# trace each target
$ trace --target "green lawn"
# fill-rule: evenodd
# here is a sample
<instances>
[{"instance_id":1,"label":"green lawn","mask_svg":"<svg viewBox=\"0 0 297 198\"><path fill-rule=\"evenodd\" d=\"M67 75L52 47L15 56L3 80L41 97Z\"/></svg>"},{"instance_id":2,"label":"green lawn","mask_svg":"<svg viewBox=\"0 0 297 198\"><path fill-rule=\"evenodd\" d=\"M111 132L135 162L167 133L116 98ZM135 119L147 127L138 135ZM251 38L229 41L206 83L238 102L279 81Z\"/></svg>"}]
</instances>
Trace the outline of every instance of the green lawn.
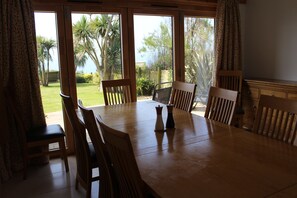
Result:
<instances>
[{"instance_id":1,"label":"green lawn","mask_svg":"<svg viewBox=\"0 0 297 198\"><path fill-rule=\"evenodd\" d=\"M41 86L41 92L43 105L45 113L55 112L57 111L61 111L62 108L61 103L61 98L59 94L60 92L60 84L58 83L50 83L48 87L45 87ZM104 104L104 102L103 93L98 91L98 85L91 84L87 83L78 83L77 86L78 98L82 100L84 105L87 106L92 106L100 104Z\"/></svg>"}]
</instances>

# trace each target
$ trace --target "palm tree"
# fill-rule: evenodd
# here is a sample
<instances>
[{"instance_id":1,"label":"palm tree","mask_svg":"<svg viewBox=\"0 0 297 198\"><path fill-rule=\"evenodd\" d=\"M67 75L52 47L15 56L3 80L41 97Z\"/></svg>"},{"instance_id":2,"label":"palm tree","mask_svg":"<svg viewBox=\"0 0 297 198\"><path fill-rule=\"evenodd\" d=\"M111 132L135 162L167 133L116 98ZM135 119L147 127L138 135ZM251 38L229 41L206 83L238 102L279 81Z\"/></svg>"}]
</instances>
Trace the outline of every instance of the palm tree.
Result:
<instances>
[{"instance_id":1,"label":"palm tree","mask_svg":"<svg viewBox=\"0 0 297 198\"><path fill-rule=\"evenodd\" d=\"M47 70L46 74L45 83L44 82L43 86L48 86L48 82L49 68L50 61L52 61L52 57L50 51L52 48L56 47L56 44L54 40L50 39L44 39L43 45L45 49L45 57L47 61Z\"/></svg>"},{"instance_id":2,"label":"palm tree","mask_svg":"<svg viewBox=\"0 0 297 198\"><path fill-rule=\"evenodd\" d=\"M52 57L50 51L52 48L56 47L56 43L54 40L45 38L41 36L37 36L37 51L39 67L39 73L41 80L41 82L43 86L48 86L48 78L50 61L52 61ZM47 69L45 69L45 62L47 62Z\"/></svg>"},{"instance_id":3,"label":"palm tree","mask_svg":"<svg viewBox=\"0 0 297 198\"><path fill-rule=\"evenodd\" d=\"M114 15L101 14L103 15L93 17L93 19L91 14L89 21L86 16L82 16L82 18L77 23L73 25L73 32L76 43L77 49L79 52L87 54L89 58L93 61L100 76L100 79L113 79L113 74L116 68L120 67L121 63L117 60L120 59L120 40L119 23L119 19L114 17Z\"/></svg>"},{"instance_id":4,"label":"palm tree","mask_svg":"<svg viewBox=\"0 0 297 198\"><path fill-rule=\"evenodd\" d=\"M88 58L86 54L86 52L84 46L80 44L79 43L78 41L74 40L74 59L75 69L76 71L78 66L79 67L83 68L85 65Z\"/></svg>"},{"instance_id":5,"label":"palm tree","mask_svg":"<svg viewBox=\"0 0 297 198\"><path fill-rule=\"evenodd\" d=\"M121 45L119 19L112 15L101 15L99 19L99 17L97 17L89 23L93 30L95 38L98 42L98 45L101 53L100 54L102 66L100 71L103 78L101 78L106 80L114 78L114 72L121 73Z\"/></svg>"},{"instance_id":6,"label":"palm tree","mask_svg":"<svg viewBox=\"0 0 297 198\"><path fill-rule=\"evenodd\" d=\"M42 46L43 40L44 38L41 36L37 36L36 41L37 39L37 51L38 63L38 67L39 77L40 81L43 81L44 78L43 74L45 73L43 72L45 69L45 62L44 49L43 44Z\"/></svg>"},{"instance_id":7,"label":"palm tree","mask_svg":"<svg viewBox=\"0 0 297 198\"><path fill-rule=\"evenodd\" d=\"M88 21L86 17L87 16L82 16L80 20L75 24L73 26L73 32L75 43L75 52L78 52L83 54L87 54L91 59L94 63L97 69L97 71L100 66L99 59L96 51L96 47L95 47L92 39L94 38L93 33L91 29Z\"/></svg>"}]
</instances>

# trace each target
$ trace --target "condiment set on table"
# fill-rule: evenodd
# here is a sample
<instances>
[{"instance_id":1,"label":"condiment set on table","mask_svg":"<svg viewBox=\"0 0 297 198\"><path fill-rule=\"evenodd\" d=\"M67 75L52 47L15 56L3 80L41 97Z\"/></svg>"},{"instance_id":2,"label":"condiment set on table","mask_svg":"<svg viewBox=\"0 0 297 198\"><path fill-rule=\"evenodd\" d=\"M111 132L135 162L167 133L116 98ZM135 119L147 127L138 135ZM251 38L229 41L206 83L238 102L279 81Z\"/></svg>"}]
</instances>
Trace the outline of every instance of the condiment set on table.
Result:
<instances>
[{"instance_id":1,"label":"condiment set on table","mask_svg":"<svg viewBox=\"0 0 297 198\"><path fill-rule=\"evenodd\" d=\"M167 112L168 112L166 124L166 130L164 129L164 125L162 117L162 112L163 106L158 105L158 106L154 107L156 108L157 117L155 125L155 132L163 132L169 129L174 129L175 127L175 125L173 117L173 109L174 105L170 104L168 104L167 107Z\"/></svg>"}]
</instances>

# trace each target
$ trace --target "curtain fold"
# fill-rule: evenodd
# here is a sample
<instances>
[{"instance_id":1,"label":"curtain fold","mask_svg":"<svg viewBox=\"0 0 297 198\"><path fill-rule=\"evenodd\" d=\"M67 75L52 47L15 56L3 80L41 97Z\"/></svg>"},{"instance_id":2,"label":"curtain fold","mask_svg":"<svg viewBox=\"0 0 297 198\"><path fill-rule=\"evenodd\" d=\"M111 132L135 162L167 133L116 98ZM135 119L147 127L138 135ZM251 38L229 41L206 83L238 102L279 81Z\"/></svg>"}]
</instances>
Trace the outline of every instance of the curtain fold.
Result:
<instances>
[{"instance_id":1,"label":"curtain fold","mask_svg":"<svg viewBox=\"0 0 297 198\"><path fill-rule=\"evenodd\" d=\"M241 40L240 23L239 0L218 0L215 28L215 48L216 52L215 61L216 66L215 67L216 71L221 70L242 70L241 53Z\"/></svg>"},{"instance_id":2,"label":"curtain fold","mask_svg":"<svg viewBox=\"0 0 297 198\"><path fill-rule=\"evenodd\" d=\"M37 126L45 125L45 119L42 106L38 75L38 63L36 51L36 43L34 19L34 14L30 0L1 0L0 7L0 16L1 20L0 29L0 98L1 105L0 109L1 119L3 123L0 133L0 181L2 182L10 178L14 171L21 170L23 166L22 155L22 149L21 140L22 134L18 131L12 115L10 115L10 111L7 107L4 91L8 92L11 96L15 98L16 103L15 105L20 115L19 115L24 124L26 130L32 127Z\"/></svg>"}]
</instances>

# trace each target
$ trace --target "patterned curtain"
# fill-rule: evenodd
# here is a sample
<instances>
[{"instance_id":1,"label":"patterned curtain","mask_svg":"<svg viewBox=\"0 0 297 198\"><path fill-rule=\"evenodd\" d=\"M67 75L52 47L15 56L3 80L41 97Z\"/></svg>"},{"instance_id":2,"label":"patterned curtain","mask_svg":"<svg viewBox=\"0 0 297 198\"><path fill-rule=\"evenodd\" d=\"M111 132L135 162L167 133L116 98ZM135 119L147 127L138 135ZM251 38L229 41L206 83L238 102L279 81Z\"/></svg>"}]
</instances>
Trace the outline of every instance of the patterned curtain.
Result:
<instances>
[{"instance_id":1,"label":"patterned curtain","mask_svg":"<svg viewBox=\"0 0 297 198\"><path fill-rule=\"evenodd\" d=\"M216 58L215 56L216 64L216 70L241 70L242 67L241 62L241 44L240 21L239 4L238 0L218 0L215 29L215 40Z\"/></svg>"},{"instance_id":2,"label":"patterned curtain","mask_svg":"<svg viewBox=\"0 0 297 198\"><path fill-rule=\"evenodd\" d=\"M4 181L10 178L14 171L21 170L23 166L22 153L21 136L20 131L16 130L16 124L12 118L11 112L8 108L4 92L8 92L15 100L15 105L25 126L25 130L35 126L45 125L45 119L41 101L38 73L38 66L36 50L36 44L34 20L34 14L30 0L1 0L0 7L0 16L1 20L0 29L0 103L1 124L0 137L0 182Z\"/></svg>"}]
</instances>

